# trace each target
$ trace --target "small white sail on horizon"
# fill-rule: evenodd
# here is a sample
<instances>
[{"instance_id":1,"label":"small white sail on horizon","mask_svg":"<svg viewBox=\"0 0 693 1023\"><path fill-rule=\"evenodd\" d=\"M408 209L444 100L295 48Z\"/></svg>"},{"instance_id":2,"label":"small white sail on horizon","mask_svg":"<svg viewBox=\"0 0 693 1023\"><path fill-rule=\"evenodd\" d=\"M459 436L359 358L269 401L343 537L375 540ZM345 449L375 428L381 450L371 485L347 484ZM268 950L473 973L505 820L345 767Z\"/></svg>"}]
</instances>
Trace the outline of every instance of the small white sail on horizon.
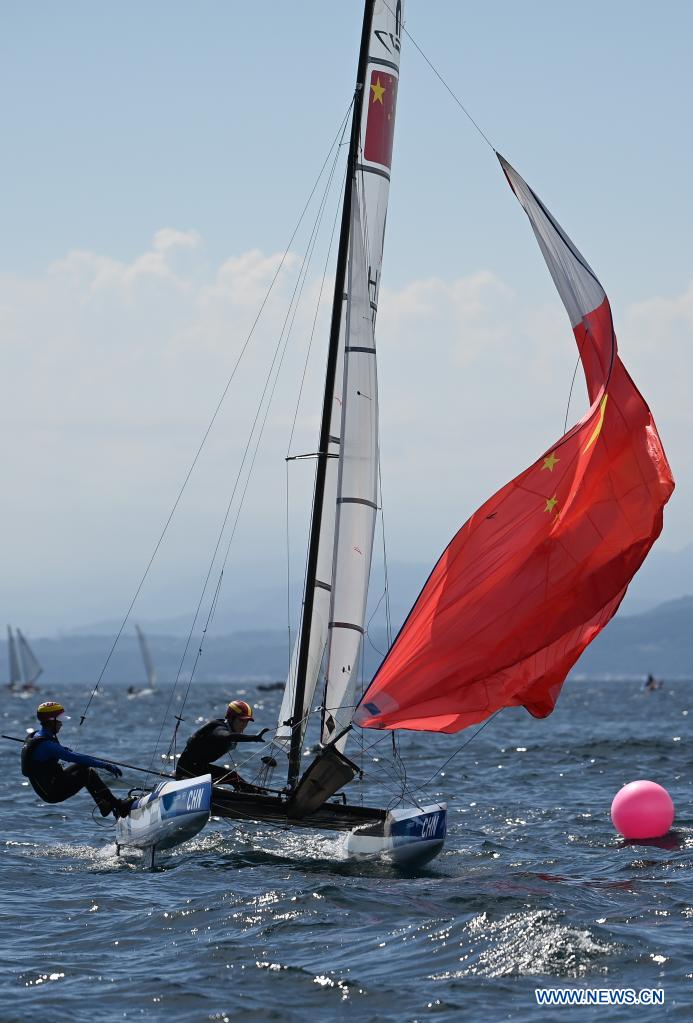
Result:
<instances>
[{"instance_id":1,"label":"small white sail on horizon","mask_svg":"<svg viewBox=\"0 0 693 1023\"><path fill-rule=\"evenodd\" d=\"M8 642L9 676L9 688L12 689L20 687L22 682L22 678L15 638L10 625L7 626Z\"/></svg>"},{"instance_id":2,"label":"small white sail on horizon","mask_svg":"<svg viewBox=\"0 0 693 1023\"><path fill-rule=\"evenodd\" d=\"M43 669L24 636L18 627L16 630L18 653L22 671L22 679L24 687L32 687L43 672Z\"/></svg>"},{"instance_id":3,"label":"small white sail on horizon","mask_svg":"<svg viewBox=\"0 0 693 1023\"><path fill-rule=\"evenodd\" d=\"M135 628L138 639L141 654L147 676L148 688L152 690L156 688L156 672L148 647L144 634L139 625L135 624Z\"/></svg>"}]
</instances>

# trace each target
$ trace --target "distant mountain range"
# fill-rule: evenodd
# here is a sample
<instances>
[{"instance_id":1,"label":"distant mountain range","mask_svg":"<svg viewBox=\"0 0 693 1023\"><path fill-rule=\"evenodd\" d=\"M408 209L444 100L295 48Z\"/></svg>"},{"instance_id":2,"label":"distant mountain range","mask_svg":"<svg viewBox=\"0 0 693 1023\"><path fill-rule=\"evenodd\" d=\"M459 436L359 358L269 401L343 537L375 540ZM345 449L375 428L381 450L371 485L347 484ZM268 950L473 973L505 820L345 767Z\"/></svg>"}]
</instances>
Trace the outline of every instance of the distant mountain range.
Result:
<instances>
[{"instance_id":1,"label":"distant mountain range","mask_svg":"<svg viewBox=\"0 0 693 1023\"><path fill-rule=\"evenodd\" d=\"M601 677L610 676L643 677L650 673L663 678L693 678L693 597L689 596L663 603L641 614L631 615L620 613L587 649L572 672L573 677ZM207 637L196 673L197 681L275 681L285 678L289 654L289 637L286 629L239 630L225 636L212 634ZM91 685L100 674L114 636L112 631L101 635L68 634L55 639L32 639L32 646L45 669L39 684L46 693L71 683ZM104 677L104 683L145 686L145 674L136 637L130 632L121 638ZM167 686L176 675L185 647L185 638L180 635L167 636L151 632L148 636L149 649L162 686ZM372 627L366 640L364 677L370 677L376 668L386 647L385 630ZM187 676L199 644L198 638L191 645L183 674ZM0 664L8 665L7 643L0 644Z\"/></svg>"},{"instance_id":2,"label":"distant mountain range","mask_svg":"<svg viewBox=\"0 0 693 1023\"><path fill-rule=\"evenodd\" d=\"M650 672L657 677L693 679L693 597L688 596L663 603L644 613L635 615L619 614L587 648L573 670L574 677L645 676Z\"/></svg>"},{"instance_id":3,"label":"distant mountain range","mask_svg":"<svg viewBox=\"0 0 693 1023\"><path fill-rule=\"evenodd\" d=\"M219 636L235 632L275 630L287 632L287 585L278 585L255 579L253 583L228 593L226 601L211 623L209 633ZM430 573L431 567L418 563L394 563L388 570L391 615L397 629L406 615ZM173 616L154 619L134 617L147 635L187 637L193 618L192 612ZM63 636L116 635L122 620L107 619L65 630ZM370 596L373 607L379 602L384 589L383 573L379 566L374 565L371 577ZM297 582L292 588L289 604L293 608L299 608L302 595Z\"/></svg>"},{"instance_id":4,"label":"distant mountain range","mask_svg":"<svg viewBox=\"0 0 693 1023\"><path fill-rule=\"evenodd\" d=\"M674 553L655 546L631 584L618 616L644 613L668 601L693 593L693 543ZM222 609L210 625L210 633L219 636L231 633L258 630L287 630L286 618L287 598L286 587L260 580L256 578L253 583L229 593ZM427 564L395 562L388 569L391 616L395 630L401 624L425 582L433 566ZM187 637L193 617L192 612L154 619L134 617L148 635ZM65 636L116 636L122 622L113 618L90 623L64 631ZM384 587L381 567L374 564L370 589L373 607L380 600ZM292 589L290 604L294 609L300 605L301 594L296 584ZM377 622L382 625L382 617Z\"/></svg>"}]
</instances>

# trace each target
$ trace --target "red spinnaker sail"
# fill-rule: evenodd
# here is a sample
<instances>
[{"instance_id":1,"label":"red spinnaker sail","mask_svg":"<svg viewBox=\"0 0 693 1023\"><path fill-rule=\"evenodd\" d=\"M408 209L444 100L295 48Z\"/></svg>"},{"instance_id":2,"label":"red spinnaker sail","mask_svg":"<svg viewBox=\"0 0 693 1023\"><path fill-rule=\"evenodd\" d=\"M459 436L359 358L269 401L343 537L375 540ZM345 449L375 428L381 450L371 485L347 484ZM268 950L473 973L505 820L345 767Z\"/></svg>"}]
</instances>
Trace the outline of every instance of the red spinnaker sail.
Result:
<instances>
[{"instance_id":1,"label":"red spinnaker sail","mask_svg":"<svg viewBox=\"0 0 693 1023\"><path fill-rule=\"evenodd\" d=\"M455 732L507 706L522 706L539 718L551 713L566 676L582 652L614 615L632 578L662 529L662 511L675 486L650 410L618 357L609 301L591 269L535 194L507 162L499 158L508 181L526 211L550 271L571 320L592 404L584 417L532 465L489 499L461 528L439 560L402 629L363 698L353 720L363 727Z\"/></svg>"}]
</instances>

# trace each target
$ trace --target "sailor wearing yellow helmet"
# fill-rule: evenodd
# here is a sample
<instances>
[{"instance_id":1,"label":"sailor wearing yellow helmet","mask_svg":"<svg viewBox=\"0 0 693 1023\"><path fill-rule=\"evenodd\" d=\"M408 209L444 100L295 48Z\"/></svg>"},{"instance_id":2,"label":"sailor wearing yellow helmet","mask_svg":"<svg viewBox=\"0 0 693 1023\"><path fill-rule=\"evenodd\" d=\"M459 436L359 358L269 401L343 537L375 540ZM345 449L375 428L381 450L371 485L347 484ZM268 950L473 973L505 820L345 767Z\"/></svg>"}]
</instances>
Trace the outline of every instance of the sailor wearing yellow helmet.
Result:
<instances>
[{"instance_id":1,"label":"sailor wearing yellow helmet","mask_svg":"<svg viewBox=\"0 0 693 1023\"><path fill-rule=\"evenodd\" d=\"M270 730L266 728L256 735L248 735L244 734L249 722L254 720L252 707L244 700L234 700L228 704L224 718L210 720L190 736L176 766L176 777L180 779L194 777L204 774L211 773L213 782L224 782L241 791L248 792L262 792L261 788L245 782L235 770L213 763L235 749L238 743L251 743L264 742L264 735Z\"/></svg>"},{"instance_id":2,"label":"sailor wearing yellow helmet","mask_svg":"<svg viewBox=\"0 0 693 1023\"><path fill-rule=\"evenodd\" d=\"M41 727L36 731L30 732L22 748L21 759L21 771L28 779L36 793L47 803L58 803L70 798L83 788L88 790L103 816L113 813L117 817L125 816L133 804L133 799L120 799L114 795L97 774L97 769L106 771L119 778L123 773L115 764L73 751L59 742L57 738L63 723L64 707L56 701L48 701L40 704L37 709L37 718ZM68 763L68 767L62 767L60 761Z\"/></svg>"}]
</instances>

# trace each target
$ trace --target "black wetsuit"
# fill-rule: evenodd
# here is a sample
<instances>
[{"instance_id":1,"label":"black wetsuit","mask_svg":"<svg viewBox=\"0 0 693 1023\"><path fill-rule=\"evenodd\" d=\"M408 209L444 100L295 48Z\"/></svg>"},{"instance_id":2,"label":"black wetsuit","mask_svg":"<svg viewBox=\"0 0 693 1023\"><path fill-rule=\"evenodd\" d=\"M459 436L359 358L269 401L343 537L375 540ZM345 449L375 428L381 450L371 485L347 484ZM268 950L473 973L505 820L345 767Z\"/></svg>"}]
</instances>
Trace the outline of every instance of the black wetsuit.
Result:
<instances>
[{"instance_id":1,"label":"black wetsuit","mask_svg":"<svg viewBox=\"0 0 693 1023\"><path fill-rule=\"evenodd\" d=\"M176 778L187 778L210 773L213 781L223 781L238 787L256 788L245 783L235 771L212 763L234 750L238 743L263 742L262 736L232 732L226 720L222 718L209 721L202 726L189 738L176 766Z\"/></svg>"},{"instance_id":2,"label":"black wetsuit","mask_svg":"<svg viewBox=\"0 0 693 1023\"><path fill-rule=\"evenodd\" d=\"M94 768L114 770L107 762L82 754L77 753L61 745L50 730L43 727L38 731L30 735L24 743L21 754L21 770L30 782L35 792L47 803L59 803L73 796L83 788L88 790L104 817L122 806L121 802L102 781ZM60 760L68 762L68 767L61 767Z\"/></svg>"}]
</instances>

